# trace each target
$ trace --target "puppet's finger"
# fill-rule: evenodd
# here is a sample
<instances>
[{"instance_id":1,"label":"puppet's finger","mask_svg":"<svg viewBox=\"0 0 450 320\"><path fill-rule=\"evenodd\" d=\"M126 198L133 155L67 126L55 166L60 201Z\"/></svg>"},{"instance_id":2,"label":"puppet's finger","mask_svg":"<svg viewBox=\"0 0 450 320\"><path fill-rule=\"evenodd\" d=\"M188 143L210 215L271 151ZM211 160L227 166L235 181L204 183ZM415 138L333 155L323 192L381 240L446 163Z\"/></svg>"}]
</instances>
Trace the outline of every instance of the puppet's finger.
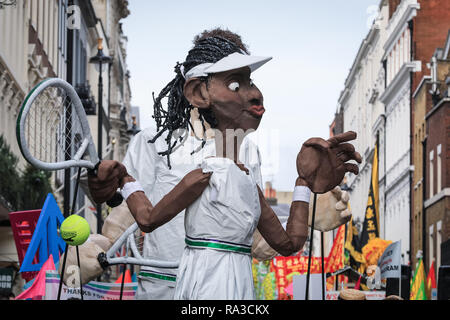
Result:
<instances>
[{"instance_id":1,"label":"puppet's finger","mask_svg":"<svg viewBox=\"0 0 450 320\"><path fill-rule=\"evenodd\" d=\"M340 201L336 203L335 208L338 211L342 211L346 209L347 208L347 204L346 204L341 201Z\"/></svg>"},{"instance_id":2,"label":"puppet's finger","mask_svg":"<svg viewBox=\"0 0 450 320\"><path fill-rule=\"evenodd\" d=\"M355 152L350 156L352 156L352 160L354 160L358 162L359 163L363 162L362 161L362 158L359 152Z\"/></svg>"},{"instance_id":3,"label":"puppet's finger","mask_svg":"<svg viewBox=\"0 0 450 320\"><path fill-rule=\"evenodd\" d=\"M340 200L342 195L342 191L340 187L338 186L335 187L335 188L330 191L334 194L334 195L336 199Z\"/></svg>"},{"instance_id":4,"label":"puppet's finger","mask_svg":"<svg viewBox=\"0 0 450 320\"><path fill-rule=\"evenodd\" d=\"M119 181L119 178L115 176L114 176L105 180L101 180L97 178L95 178L88 180L89 189L94 190L104 189L110 186L114 186L118 185Z\"/></svg>"},{"instance_id":5,"label":"puppet's finger","mask_svg":"<svg viewBox=\"0 0 450 320\"><path fill-rule=\"evenodd\" d=\"M350 141L356 139L357 135L356 132L352 131L347 131L347 132L340 134L337 135L329 139L328 140L328 141L331 145L333 147L339 144L340 143Z\"/></svg>"},{"instance_id":6,"label":"puppet's finger","mask_svg":"<svg viewBox=\"0 0 450 320\"><path fill-rule=\"evenodd\" d=\"M319 148L326 149L330 147L330 143L321 138L311 138L307 140L303 145L307 147L317 147Z\"/></svg>"},{"instance_id":7,"label":"puppet's finger","mask_svg":"<svg viewBox=\"0 0 450 320\"><path fill-rule=\"evenodd\" d=\"M350 163L344 163L344 167L346 172L351 172L356 175L359 173L359 167L357 165Z\"/></svg>"},{"instance_id":8,"label":"puppet's finger","mask_svg":"<svg viewBox=\"0 0 450 320\"><path fill-rule=\"evenodd\" d=\"M115 166L111 174L112 177L117 177L118 179L122 179L124 177L128 175L128 173L124 165L123 165L119 163L119 165Z\"/></svg>"},{"instance_id":9,"label":"puppet's finger","mask_svg":"<svg viewBox=\"0 0 450 320\"><path fill-rule=\"evenodd\" d=\"M105 180L110 179L113 175L113 173L116 169L116 173L118 171L120 163L116 161L110 160L103 160L100 164L97 172L97 176L99 180Z\"/></svg>"},{"instance_id":10,"label":"puppet's finger","mask_svg":"<svg viewBox=\"0 0 450 320\"><path fill-rule=\"evenodd\" d=\"M349 193L346 191L342 191L341 197L341 201L347 204L349 200Z\"/></svg>"},{"instance_id":11,"label":"puppet's finger","mask_svg":"<svg viewBox=\"0 0 450 320\"><path fill-rule=\"evenodd\" d=\"M357 161L355 162L361 163L362 161L362 159L359 153L356 152L351 154L347 153L342 153L337 156L342 162L346 162L352 160Z\"/></svg>"},{"instance_id":12,"label":"puppet's finger","mask_svg":"<svg viewBox=\"0 0 450 320\"><path fill-rule=\"evenodd\" d=\"M352 215L351 211L349 209L342 211L340 214L341 218L344 218L350 220L350 219Z\"/></svg>"},{"instance_id":13,"label":"puppet's finger","mask_svg":"<svg viewBox=\"0 0 450 320\"><path fill-rule=\"evenodd\" d=\"M352 160L352 158L349 154L345 153L341 153L343 154L339 154L337 157L343 162L346 162L350 160Z\"/></svg>"},{"instance_id":14,"label":"puppet's finger","mask_svg":"<svg viewBox=\"0 0 450 320\"><path fill-rule=\"evenodd\" d=\"M334 147L334 149L336 152L337 153L353 153L355 152L355 148L353 144L349 143L341 143Z\"/></svg>"}]
</instances>

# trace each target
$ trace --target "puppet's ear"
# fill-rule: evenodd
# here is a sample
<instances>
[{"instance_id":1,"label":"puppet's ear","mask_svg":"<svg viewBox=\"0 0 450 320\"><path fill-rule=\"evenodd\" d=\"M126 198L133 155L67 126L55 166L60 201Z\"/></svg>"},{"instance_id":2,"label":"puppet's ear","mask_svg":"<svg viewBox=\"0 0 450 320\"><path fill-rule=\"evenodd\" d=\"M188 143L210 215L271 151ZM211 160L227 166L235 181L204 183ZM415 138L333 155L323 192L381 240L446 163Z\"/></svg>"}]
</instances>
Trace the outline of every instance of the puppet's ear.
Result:
<instances>
[{"instance_id":1,"label":"puppet's ear","mask_svg":"<svg viewBox=\"0 0 450 320\"><path fill-rule=\"evenodd\" d=\"M187 80L184 86L184 94L186 98L192 106L205 109L205 108L209 108L210 105L209 94L206 88L206 82L198 78L192 78Z\"/></svg>"}]
</instances>

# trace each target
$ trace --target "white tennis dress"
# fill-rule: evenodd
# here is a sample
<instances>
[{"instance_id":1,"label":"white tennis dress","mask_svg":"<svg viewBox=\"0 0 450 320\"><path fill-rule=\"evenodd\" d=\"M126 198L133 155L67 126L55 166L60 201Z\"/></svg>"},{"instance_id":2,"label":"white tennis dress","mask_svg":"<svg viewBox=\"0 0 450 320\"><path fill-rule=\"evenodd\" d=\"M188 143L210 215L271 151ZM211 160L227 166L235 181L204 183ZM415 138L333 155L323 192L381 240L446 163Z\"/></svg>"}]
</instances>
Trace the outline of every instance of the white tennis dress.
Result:
<instances>
[{"instance_id":1,"label":"white tennis dress","mask_svg":"<svg viewBox=\"0 0 450 320\"><path fill-rule=\"evenodd\" d=\"M208 139L204 147L193 154L191 152L199 148L202 142L192 136L188 137L181 147L173 151L170 157L173 169L168 168L167 157L157 154L167 150L166 136L167 132L157 139L155 143L147 143L156 135L156 129L148 128L135 135L129 145L126 156L123 162L129 174L139 181L152 204L156 204L179 183L186 174L199 167L204 159L215 155L215 139ZM180 261L185 245L185 230L184 221L185 213L183 209L175 218L151 232L145 234L143 253L144 258L157 259L169 261ZM162 299L167 300L173 299L175 290L178 268L171 269L141 266L138 278L138 286L136 298L142 300ZM240 159L253 175L260 188L262 184L260 154L257 146L246 136L242 143L239 155Z\"/></svg>"},{"instance_id":2,"label":"white tennis dress","mask_svg":"<svg viewBox=\"0 0 450 320\"><path fill-rule=\"evenodd\" d=\"M174 298L185 300L200 300L204 299L225 300L255 299L251 263L251 250L253 235L260 216L260 206L257 187L252 173L247 174L243 171L230 159L213 157L203 160L201 167L204 173L213 172L208 185L202 194L191 206L186 209L185 217L186 245L179 266Z\"/></svg>"}]
</instances>

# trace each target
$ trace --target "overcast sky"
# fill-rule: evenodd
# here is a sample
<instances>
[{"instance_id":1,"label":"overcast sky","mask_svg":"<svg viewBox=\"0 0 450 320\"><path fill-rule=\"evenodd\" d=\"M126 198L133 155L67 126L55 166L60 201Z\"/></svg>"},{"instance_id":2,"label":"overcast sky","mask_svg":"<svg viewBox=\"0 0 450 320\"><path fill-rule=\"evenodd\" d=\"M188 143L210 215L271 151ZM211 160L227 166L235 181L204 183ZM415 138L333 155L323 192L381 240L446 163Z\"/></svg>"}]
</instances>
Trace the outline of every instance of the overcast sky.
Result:
<instances>
[{"instance_id":1,"label":"overcast sky","mask_svg":"<svg viewBox=\"0 0 450 320\"><path fill-rule=\"evenodd\" d=\"M123 22L123 31L128 38L127 61L131 76L132 104L140 107L141 124L143 128L155 125L151 117L153 113L152 92L158 93L174 76L173 68L178 60L182 63L192 45L193 36L206 29L222 27L240 34L252 54L262 56L273 56L272 60L252 74L252 78L263 94L266 111L258 131L251 136L261 149L263 181L271 180L275 189L282 191L292 191L297 174L295 160L303 142L312 137L329 138L329 127L336 111L337 101L360 44L368 32L380 0L318 0L312 1L298 0L262 1L250 0L206 1L202 0L180 1L156 1L130 0L129 7L131 13Z\"/></svg>"}]
</instances>

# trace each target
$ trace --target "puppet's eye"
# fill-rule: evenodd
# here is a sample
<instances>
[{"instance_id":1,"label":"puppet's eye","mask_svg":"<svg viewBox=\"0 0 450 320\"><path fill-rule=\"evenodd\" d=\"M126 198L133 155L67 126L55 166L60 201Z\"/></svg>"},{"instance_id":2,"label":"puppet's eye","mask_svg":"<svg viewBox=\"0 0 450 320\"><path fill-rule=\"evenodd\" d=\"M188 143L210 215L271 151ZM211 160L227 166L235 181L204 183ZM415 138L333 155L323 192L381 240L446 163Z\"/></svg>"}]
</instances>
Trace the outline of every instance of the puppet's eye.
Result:
<instances>
[{"instance_id":1,"label":"puppet's eye","mask_svg":"<svg viewBox=\"0 0 450 320\"><path fill-rule=\"evenodd\" d=\"M237 92L239 89L239 83L235 81L235 82L230 83L228 86L228 88L232 91Z\"/></svg>"},{"instance_id":2,"label":"puppet's eye","mask_svg":"<svg viewBox=\"0 0 450 320\"><path fill-rule=\"evenodd\" d=\"M250 86L253 87L254 85L254 83L252 79L250 79Z\"/></svg>"}]
</instances>

